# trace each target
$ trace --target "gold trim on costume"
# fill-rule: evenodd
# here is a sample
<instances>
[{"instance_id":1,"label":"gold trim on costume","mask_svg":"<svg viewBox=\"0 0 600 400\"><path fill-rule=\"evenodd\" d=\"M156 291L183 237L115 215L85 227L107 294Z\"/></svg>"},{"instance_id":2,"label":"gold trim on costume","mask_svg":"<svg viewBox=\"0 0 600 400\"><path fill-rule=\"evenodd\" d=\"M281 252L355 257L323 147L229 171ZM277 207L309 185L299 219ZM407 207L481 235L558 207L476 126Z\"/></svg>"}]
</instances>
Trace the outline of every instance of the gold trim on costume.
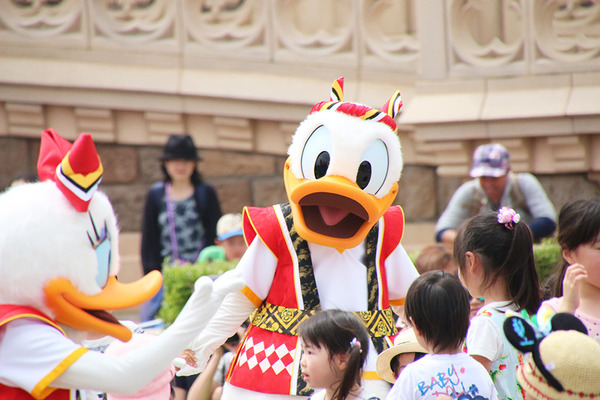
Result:
<instances>
[{"instance_id":1,"label":"gold trim on costume","mask_svg":"<svg viewBox=\"0 0 600 400\"><path fill-rule=\"evenodd\" d=\"M297 329L301 322L318 312L318 310L301 310L279 306L264 302L252 317L252 324L260 328L270 331L288 335L297 335ZM361 320L369 332L371 337L384 337L393 335L397 333L392 310L389 308L384 310L364 311L354 312Z\"/></svg>"}]
</instances>

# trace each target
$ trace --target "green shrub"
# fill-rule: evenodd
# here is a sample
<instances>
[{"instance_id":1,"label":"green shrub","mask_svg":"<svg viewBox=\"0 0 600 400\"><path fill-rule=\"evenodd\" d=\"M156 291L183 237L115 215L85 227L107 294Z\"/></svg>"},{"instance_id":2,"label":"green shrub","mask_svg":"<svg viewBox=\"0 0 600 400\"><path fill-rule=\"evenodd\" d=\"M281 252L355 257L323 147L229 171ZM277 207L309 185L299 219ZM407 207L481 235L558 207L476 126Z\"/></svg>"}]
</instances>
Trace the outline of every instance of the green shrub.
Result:
<instances>
[{"instance_id":1,"label":"green shrub","mask_svg":"<svg viewBox=\"0 0 600 400\"><path fill-rule=\"evenodd\" d=\"M195 281L202 276L208 276L219 275L235 267L237 261L230 261L216 260L211 262L206 262L191 264L184 264L180 266L176 266L164 265L162 271L163 275L164 299L158 315L164 321L166 325L170 325L175 319L192 293Z\"/></svg>"},{"instance_id":2,"label":"green shrub","mask_svg":"<svg viewBox=\"0 0 600 400\"><path fill-rule=\"evenodd\" d=\"M542 285L552 273L558 263L562 260L561 249L555 238L543 239L540 244L534 244L534 256L536 267Z\"/></svg>"}]
</instances>

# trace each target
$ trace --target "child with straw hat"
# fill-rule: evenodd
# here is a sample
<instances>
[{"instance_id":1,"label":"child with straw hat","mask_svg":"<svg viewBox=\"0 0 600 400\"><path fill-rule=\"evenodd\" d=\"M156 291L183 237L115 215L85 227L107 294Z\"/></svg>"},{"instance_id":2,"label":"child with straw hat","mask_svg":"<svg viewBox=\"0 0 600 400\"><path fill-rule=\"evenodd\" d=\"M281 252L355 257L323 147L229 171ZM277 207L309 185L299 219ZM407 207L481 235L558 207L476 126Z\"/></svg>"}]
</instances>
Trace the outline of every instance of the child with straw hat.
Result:
<instances>
[{"instance_id":1,"label":"child with straw hat","mask_svg":"<svg viewBox=\"0 0 600 400\"><path fill-rule=\"evenodd\" d=\"M378 375L383 379L390 383L394 383L405 366L410 363L419 359L427 353L427 350L417 341L413 328L408 328L397 335L394 340L394 346L387 349L378 355L376 362L376 367Z\"/></svg>"},{"instance_id":2,"label":"child with straw hat","mask_svg":"<svg viewBox=\"0 0 600 400\"><path fill-rule=\"evenodd\" d=\"M589 399L600 399L600 344L590 337L580 332L573 330L553 332L543 339L539 346L541 365L535 362L534 357L529 356L524 365L520 366L518 370L517 378L525 393L525 399L554 400Z\"/></svg>"},{"instance_id":3,"label":"child with straw hat","mask_svg":"<svg viewBox=\"0 0 600 400\"><path fill-rule=\"evenodd\" d=\"M587 335L587 329L581 320L569 313L557 313L550 319L549 331L545 328L540 329L536 324L530 324L528 320L516 315L508 317L503 324L504 333L511 344L519 351L527 354L524 364L517 367L517 379L522 389L524 400L573 400L596 399L600 397L600 345L594 339Z\"/></svg>"}]
</instances>

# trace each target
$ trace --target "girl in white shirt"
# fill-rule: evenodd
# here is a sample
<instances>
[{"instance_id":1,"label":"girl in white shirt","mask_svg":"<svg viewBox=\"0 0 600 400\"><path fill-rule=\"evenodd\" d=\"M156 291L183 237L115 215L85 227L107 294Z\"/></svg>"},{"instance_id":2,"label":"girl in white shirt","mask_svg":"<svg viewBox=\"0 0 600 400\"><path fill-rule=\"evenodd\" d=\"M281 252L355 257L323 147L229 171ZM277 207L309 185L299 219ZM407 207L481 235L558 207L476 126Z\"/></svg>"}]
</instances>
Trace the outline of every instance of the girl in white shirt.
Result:
<instances>
[{"instance_id":1,"label":"girl in white shirt","mask_svg":"<svg viewBox=\"0 0 600 400\"><path fill-rule=\"evenodd\" d=\"M454 246L454 255L459 266L460 279L474 298L484 297L484 304L472 319L467 336L466 343L467 353L482 364L490 374L497 390L499 399L523 400L523 394L517 382L516 372L518 366L523 364L523 355L510 344L503 333L503 325L507 311L517 313L523 311L530 315L535 314L540 304L540 286L533 255L533 238L530 228L520 220L519 214L507 207L503 207L497 214L491 213L481 214L469 220L459 230Z\"/></svg>"},{"instance_id":2,"label":"girl in white shirt","mask_svg":"<svg viewBox=\"0 0 600 400\"><path fill-rule=\"evenodd\" d=\"M457 277L442 271L430 271L423 274L412 283L407 293L405 305L405 317L414 329L417 340L429 354L407 365L403 370L387 396L387 400L436 400L440 398L492 400L497 400L496 390L488 373L481 365L462 351L463 342L469 325L470 308L468 294Z\"/></svg>"}]
</instances>

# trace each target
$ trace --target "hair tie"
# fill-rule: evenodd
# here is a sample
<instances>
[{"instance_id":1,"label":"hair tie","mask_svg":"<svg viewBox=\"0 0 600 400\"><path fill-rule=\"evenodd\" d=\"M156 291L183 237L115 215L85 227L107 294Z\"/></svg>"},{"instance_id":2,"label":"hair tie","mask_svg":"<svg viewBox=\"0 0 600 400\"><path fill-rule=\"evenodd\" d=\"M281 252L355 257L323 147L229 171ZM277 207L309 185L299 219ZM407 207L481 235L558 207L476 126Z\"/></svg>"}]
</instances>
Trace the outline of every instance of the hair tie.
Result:
<instances>
[{"instance_id":1,"label":"hair tie","mask_svg":"<svg viewBox=\"0 0 600 400\"><path fill-rule=\"evenodd\" d=\"M498 223L504 224L509 230L513 230L515 224L520 221L520 215L512 209L508 207L503 207L498 211L497 218Z\"/></svg>"},{"instance_id":2,"label":"hair tie","mask_svg":"<svg viewBox=\"0 0 600 400\"><path fill-rule=\"evenodd\" d=\"M359 351L359 352L363 352L362 351L360 340L359 342L355 336L350 342L350 347L358 347Z\"/></svg>"}]
</instances>

